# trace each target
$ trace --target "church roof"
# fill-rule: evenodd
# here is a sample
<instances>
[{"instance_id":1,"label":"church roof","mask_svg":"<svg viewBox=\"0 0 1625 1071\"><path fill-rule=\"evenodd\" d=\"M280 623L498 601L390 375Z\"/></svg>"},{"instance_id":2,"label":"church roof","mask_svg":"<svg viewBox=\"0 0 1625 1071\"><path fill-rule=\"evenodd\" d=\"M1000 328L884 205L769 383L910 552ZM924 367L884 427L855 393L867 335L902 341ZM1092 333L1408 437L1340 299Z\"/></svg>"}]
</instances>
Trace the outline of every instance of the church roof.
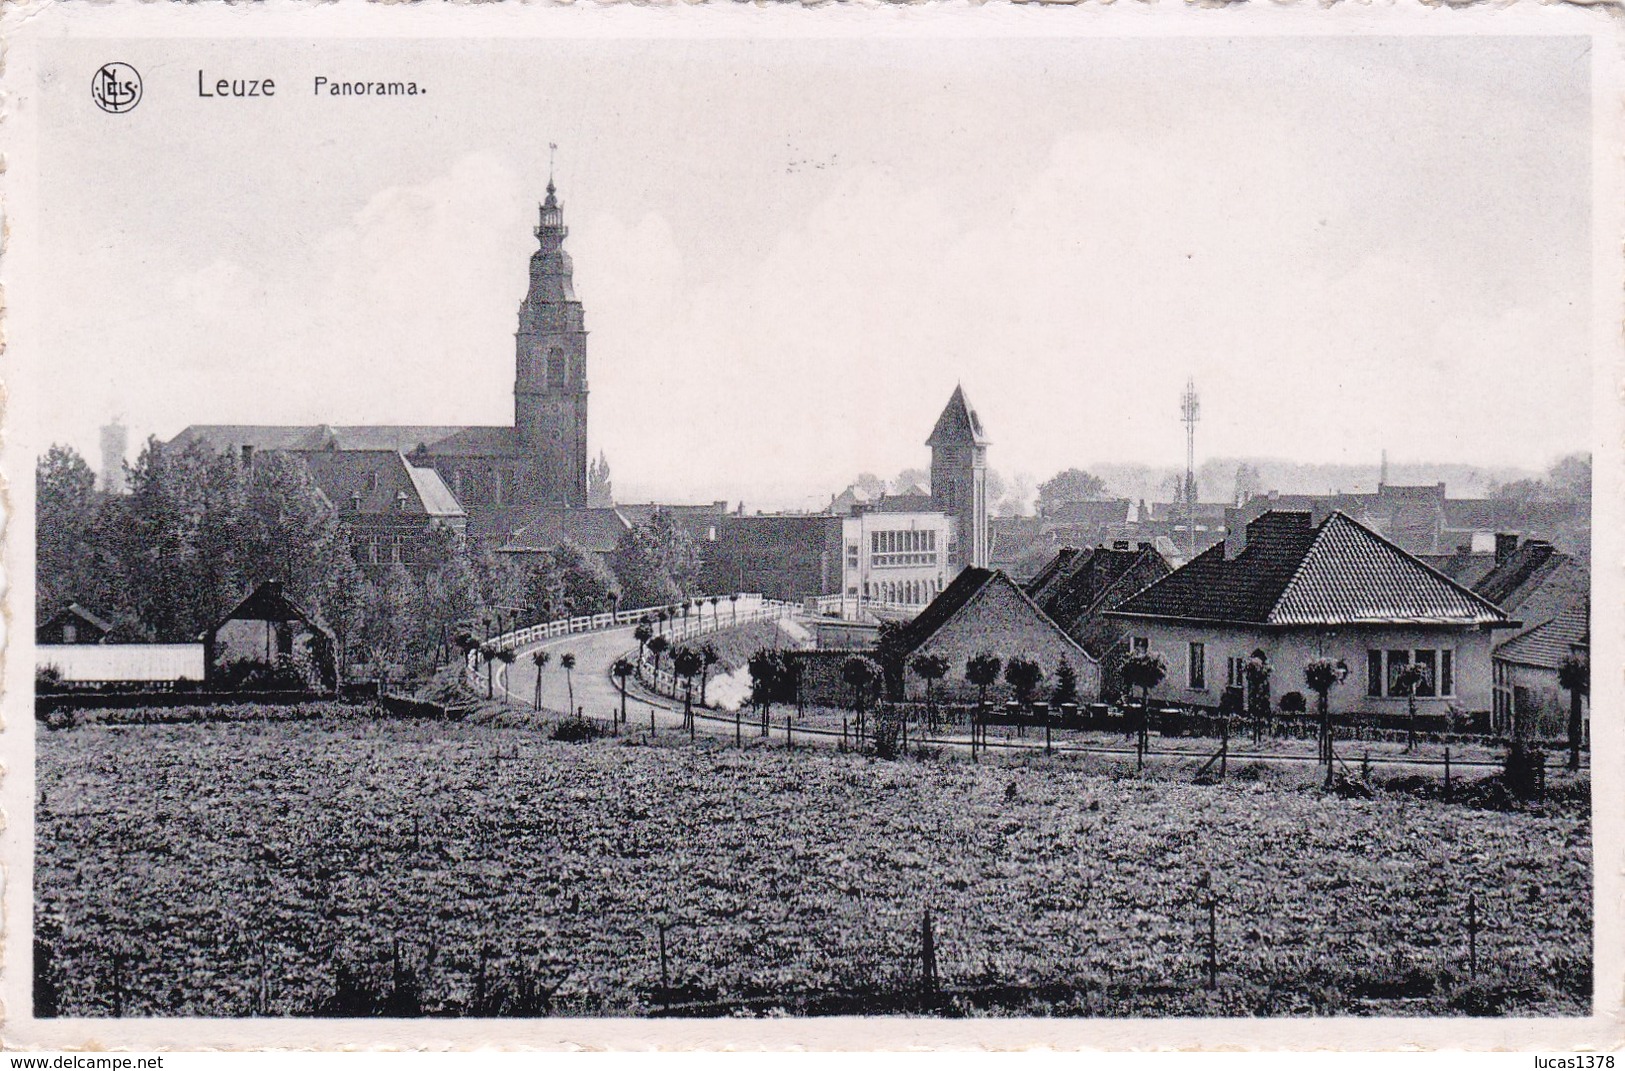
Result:
<instances>
[{"instance_id":1,"label":"church roof","mask_svg":"<svg viewBox=\"0 0 1625 1071\"><path fill-rule=\"evenodd\" d=\"M332 450L349 451L386 450L410 454L421 448L431 456L508 457L517 453L514 428L493 426L405 426L383 425L336 426L324 425L282 426L256 425L190 425L169 442L171 446L184 447L196 441L218 452L235 451L247 446L257 451L293 450L304 451Z\"/></svg>"},{"instance_id":2,"label":"church roof","mask_svg":"<svg viewBox=\"0 0 1625 1071\"><path fill-rule=\"evenodd\" d=\"M499 550L504 553L550 552L567 540L590 552L606 554L614 550L623 534L631 528L631 523L616 508L587 508L545 507L534 514Z\"/></svg>"},{"instance_id":3,"label":"church roof","mask_svg":"<svg viewBox=\"0 0 1625 1071\"><path fill-rule=\"evenodd\" d=\"M925 445L961 444L988 445L979 417L965 396L962 386L957 385Z\"/></svg>"}]
</instances>

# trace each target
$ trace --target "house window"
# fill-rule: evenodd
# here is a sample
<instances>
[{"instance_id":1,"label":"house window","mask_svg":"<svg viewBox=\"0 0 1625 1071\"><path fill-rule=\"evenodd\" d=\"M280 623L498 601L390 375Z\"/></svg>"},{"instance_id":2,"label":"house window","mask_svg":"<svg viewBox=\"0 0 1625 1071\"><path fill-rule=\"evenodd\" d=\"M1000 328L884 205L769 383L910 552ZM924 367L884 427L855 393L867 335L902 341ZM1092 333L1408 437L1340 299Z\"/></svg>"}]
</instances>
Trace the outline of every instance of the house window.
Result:
<instances>
[{"instance_id":1,"label":"house window","mask_svg":"<svg viewBox=\"0 0 1625 1071\"><path fill-rule=\"evenodd\" d=\"M1227 659L1226 673L1227 687L1234 688L1244 687L1245 679L1245 659L1240 656L1232 656Z\"/></svg>"},{"instance_id":2,"label":"house window","mask_svg":"<svg viewBox=\"0 0 1625 1071\"><path fill-rule=\"evenodd\" d=\"M1193 690L1206 690L1205 657L1205 644L1198 642L1191 642L1189 646L1188 661L1188 679L1189 687Z\"/></svg>"},{"instance_id":3,"label":"house window","mask_svg":"<svg viewBox=\"0 0 1625 1071\"><path fill-rule=\"evenodd\" d=\"M414 563L416 559L416 539L410 534L401 534L396 537L398 550L397 554L398 560L404 563Z\"/></svg>"},{"instance_id":4,"label":"house window","mask_svg":"<svg viewBox=\"0 0 1625 1071\"><path fill-rule=\"evenodd\" d=\"M1149 642L1148 637L1140 636L1132 637L1131 644L1131 653L1135 655L1144 655L1148 653L1149 647Z\"/></svg>"},{"instance_id":5,"label":"house window","mask_svg":"<svg viewBox=\"0 0 1625 1071\"><path fill-rule=\"evenodd\" d=\"M1406 667L1414 663L1422 668L1424 677L1416 689L1416 698L1454 697L1454 652L1450 649L1395 649L1383 650L1369 649L1368 654L1367 693L1369 697L1403 698L1403 691L1397 684L1399 675Z\"/></svg>"},{"instance_id":6,"label":"house window","mask_svg":"<svg viewBox=\"0 0 1625 1071\"><path fill-rule=\"evenodd\" d=\"M76 644L78 641L78 635L76 626L72 624L64 624L62 628L62 639L64 644Z\"/></svg>"}]
</instances>

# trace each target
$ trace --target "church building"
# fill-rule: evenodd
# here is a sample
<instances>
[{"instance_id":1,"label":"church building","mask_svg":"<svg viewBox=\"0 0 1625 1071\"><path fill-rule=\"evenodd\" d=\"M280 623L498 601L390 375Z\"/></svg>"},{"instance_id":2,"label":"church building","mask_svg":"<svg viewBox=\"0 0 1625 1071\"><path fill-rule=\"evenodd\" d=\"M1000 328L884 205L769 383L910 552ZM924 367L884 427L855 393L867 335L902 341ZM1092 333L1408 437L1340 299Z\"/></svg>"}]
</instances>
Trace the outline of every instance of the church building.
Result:
<instances>
[{"instance_id":1,"label":"church building","mask_svg":"<svg viewBox=\"0 0 1625 1071\"><path fill-rule=\"evenodd\" d=\"M587 437L588 387L583 306L574 293L572 263L563 245L568 233L551 179L533 232L539 243L529 262L529 288L517 315L513 426L338 426L190 425L167 445L178 450L194 442L237 455L249 464L258 451L395 451L413 469L433 471L466 512L469 534L504 541L542 509L578 509L587 506ZM312 467L323 492L340 508L371 492L367 487L342 485L350 465Z\"/></svg>"}]
</instances>

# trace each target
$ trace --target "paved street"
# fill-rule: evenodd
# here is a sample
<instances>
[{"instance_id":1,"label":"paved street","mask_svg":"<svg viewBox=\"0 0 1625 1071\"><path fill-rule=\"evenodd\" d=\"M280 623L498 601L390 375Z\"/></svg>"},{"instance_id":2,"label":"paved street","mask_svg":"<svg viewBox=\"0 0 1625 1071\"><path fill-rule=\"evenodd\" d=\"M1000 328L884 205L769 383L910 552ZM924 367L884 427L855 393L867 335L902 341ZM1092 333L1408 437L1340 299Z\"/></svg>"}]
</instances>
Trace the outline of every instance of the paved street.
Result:
<instances>
[{"instance_id":1,"label":"paved street","mask_svg":"<svg viewBox=\"0 0 1625 1071\"><path fill-rule=\"evenodd\" d=\"M507 668L506 690L515 701L527 707L535 700L536 669L530 654L537 649L550 651L552 658L542 670L540 701L543 708L562 712L570 710L572 684L575 705L587 715L605 719L620 710L620 691L607 671L616 659L637 650L632 626L558 637L522 650L513 665ZM633 682L628 690L627 709L629 723L647 725L650 708L656 709L658 724L678 724L681 714L668 711L669 702L640 699L641 691ZM578 663L568 679L558 660L565 653L574 653Z\"/></svg>"}]
</instances>

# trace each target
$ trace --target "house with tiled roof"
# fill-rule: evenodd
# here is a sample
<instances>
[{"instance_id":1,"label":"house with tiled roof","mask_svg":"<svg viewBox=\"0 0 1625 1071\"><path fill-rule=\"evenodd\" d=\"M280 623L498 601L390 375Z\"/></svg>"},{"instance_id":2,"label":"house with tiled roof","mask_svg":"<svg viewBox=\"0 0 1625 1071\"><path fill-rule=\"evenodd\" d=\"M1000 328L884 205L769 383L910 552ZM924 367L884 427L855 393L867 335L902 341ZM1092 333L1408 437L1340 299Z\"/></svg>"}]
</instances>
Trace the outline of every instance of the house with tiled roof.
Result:
<instances>
[{"instance_id":1,"label":"house with tiled roof","mask_svg":"<svg viewBox=\"0 0 1625 1071\"><path fill-rule=\"evenodd\" d=\"M1113 545L1082 549L1064 548L1027 591L1041 609L1102 666L1103 691L1109 696L1120 695L1121 689L1117 674L1128 652L1121 623L1105 616L1133 595L1171 573L1169 562L1150 541L1132 546L1125 540Z\"/></svg>"},{"instance_id":2,"label":"house with tiled roof","mask_svg":"<svg viewBox=\"0 0 1625 1071\"><path fill-rule=\"evenodd\" d=\"M1496 539L1495 565L1472 585L1475 592L1500 606L1518 621L1518 627L1500 636L1493 652L1495 667L1494 725L1499 729L1510 729L1518 719L1561 731L1567 711L1567 699L1556 686L1556 670L1567 650L1554 654L1546 645L1556 636L1572 638L1584 631L1588 636L1590 578L1588 566L1541 539L1518 540L1515 535L1501 534ZM1538 631L1544 639L1525 642L1525 638Z\"/></svg>"},{"instance_id":3,"label":"house with tiled roof","mask_svg":"<svg viewBox=\"0 0 1625 1071\"><path fill-rule=\"evenodd\" d=\"M1272 511L1254 519L1193 560L1126 600L1104 616L1122 623L1131 649L1162 655L1169 671L1154 696L1162 701L1209 708L1220 708L1228 689L1236 689L1234 701L1250 709L1244 668L1249 657L1261 656L1271 668L1268 699L1273 704L1287 691L1309 694L1303 668L1314 659L1327 657L1348 667L1347 679L1328 696L1332 712L1401 713L1408 702L1394 683L1405 665L1423 665L1429 681L1418 691L1418 712L1488 715L1492 705L1491 651L1498 631L1512 626L1510 615L1494 603L1419 561L1379 534L1337 511L1316 524L1308 512Z\"/></svg>"},{"instance_id":4,"label":"house with tiled roof","mask_svg":"<svg viewBox=\"0 0 1625 1071\"><path fill-rule=\"evenodd\" d=\"M572 543L605 561L633 525L617 508L589 508L545 507L531 514L530 519L497 551L505 555L522 557L552 552L565 543Z\"/></svg>"},{"instance_id":5,"label":"house with tiled roof","mask_svg":"<svg viewBox=\"0 0 1625 1071\"><path fill-rule=\"evenodd\" d=\"M1504 710L1509 712L1505 728L1525 728L1537 735L1560 735L1565 734L1570 698L1559 685L1559 671L1565 660L1577 656L1590 656L1590 606L1588 596L1569 605L1554 617L1520 633L1493 650L1493 665L1498 719ZM1582 699L1582 719L1589 718L1589 704Z\"/></svg>"},{"instance_id":6,"label":"house with tiled roof","mask_svg":"<svg viewBox=\"0 0 1625 1071\"><path fill-rule=\"evenodd\" d=\"M1047 682L1052 682L1059 663L1064 660L1077 672L1079 697L1087 702L1100 694L1100 664L1060 628L1010 576L998 571L970 566L963 569L947 587L897 633L897 647L911 659L920 653L944 656L950 668L944 684L951 693L970 695L977 691L965 678L966 663L976 655L988 651L1004 661L1018 657L1030 658L1043 668Z\"/></svg>"},{"instance_id":7,"label":"house with tiled roof","mask_svg":"<svg viewBox=\"0 0 1625 1071\"><path fill-rule=\"evenodd\" d=\"M436 558L431 549L435 539L462 540L467 532L467 516L462 506L434 468L415 466L405 455L394 449L322 449L283 451L302 462L350 535L354 555L365 571L376 574L397 562L410 568L431 563Z\"/></svg>"}]
</instances>

